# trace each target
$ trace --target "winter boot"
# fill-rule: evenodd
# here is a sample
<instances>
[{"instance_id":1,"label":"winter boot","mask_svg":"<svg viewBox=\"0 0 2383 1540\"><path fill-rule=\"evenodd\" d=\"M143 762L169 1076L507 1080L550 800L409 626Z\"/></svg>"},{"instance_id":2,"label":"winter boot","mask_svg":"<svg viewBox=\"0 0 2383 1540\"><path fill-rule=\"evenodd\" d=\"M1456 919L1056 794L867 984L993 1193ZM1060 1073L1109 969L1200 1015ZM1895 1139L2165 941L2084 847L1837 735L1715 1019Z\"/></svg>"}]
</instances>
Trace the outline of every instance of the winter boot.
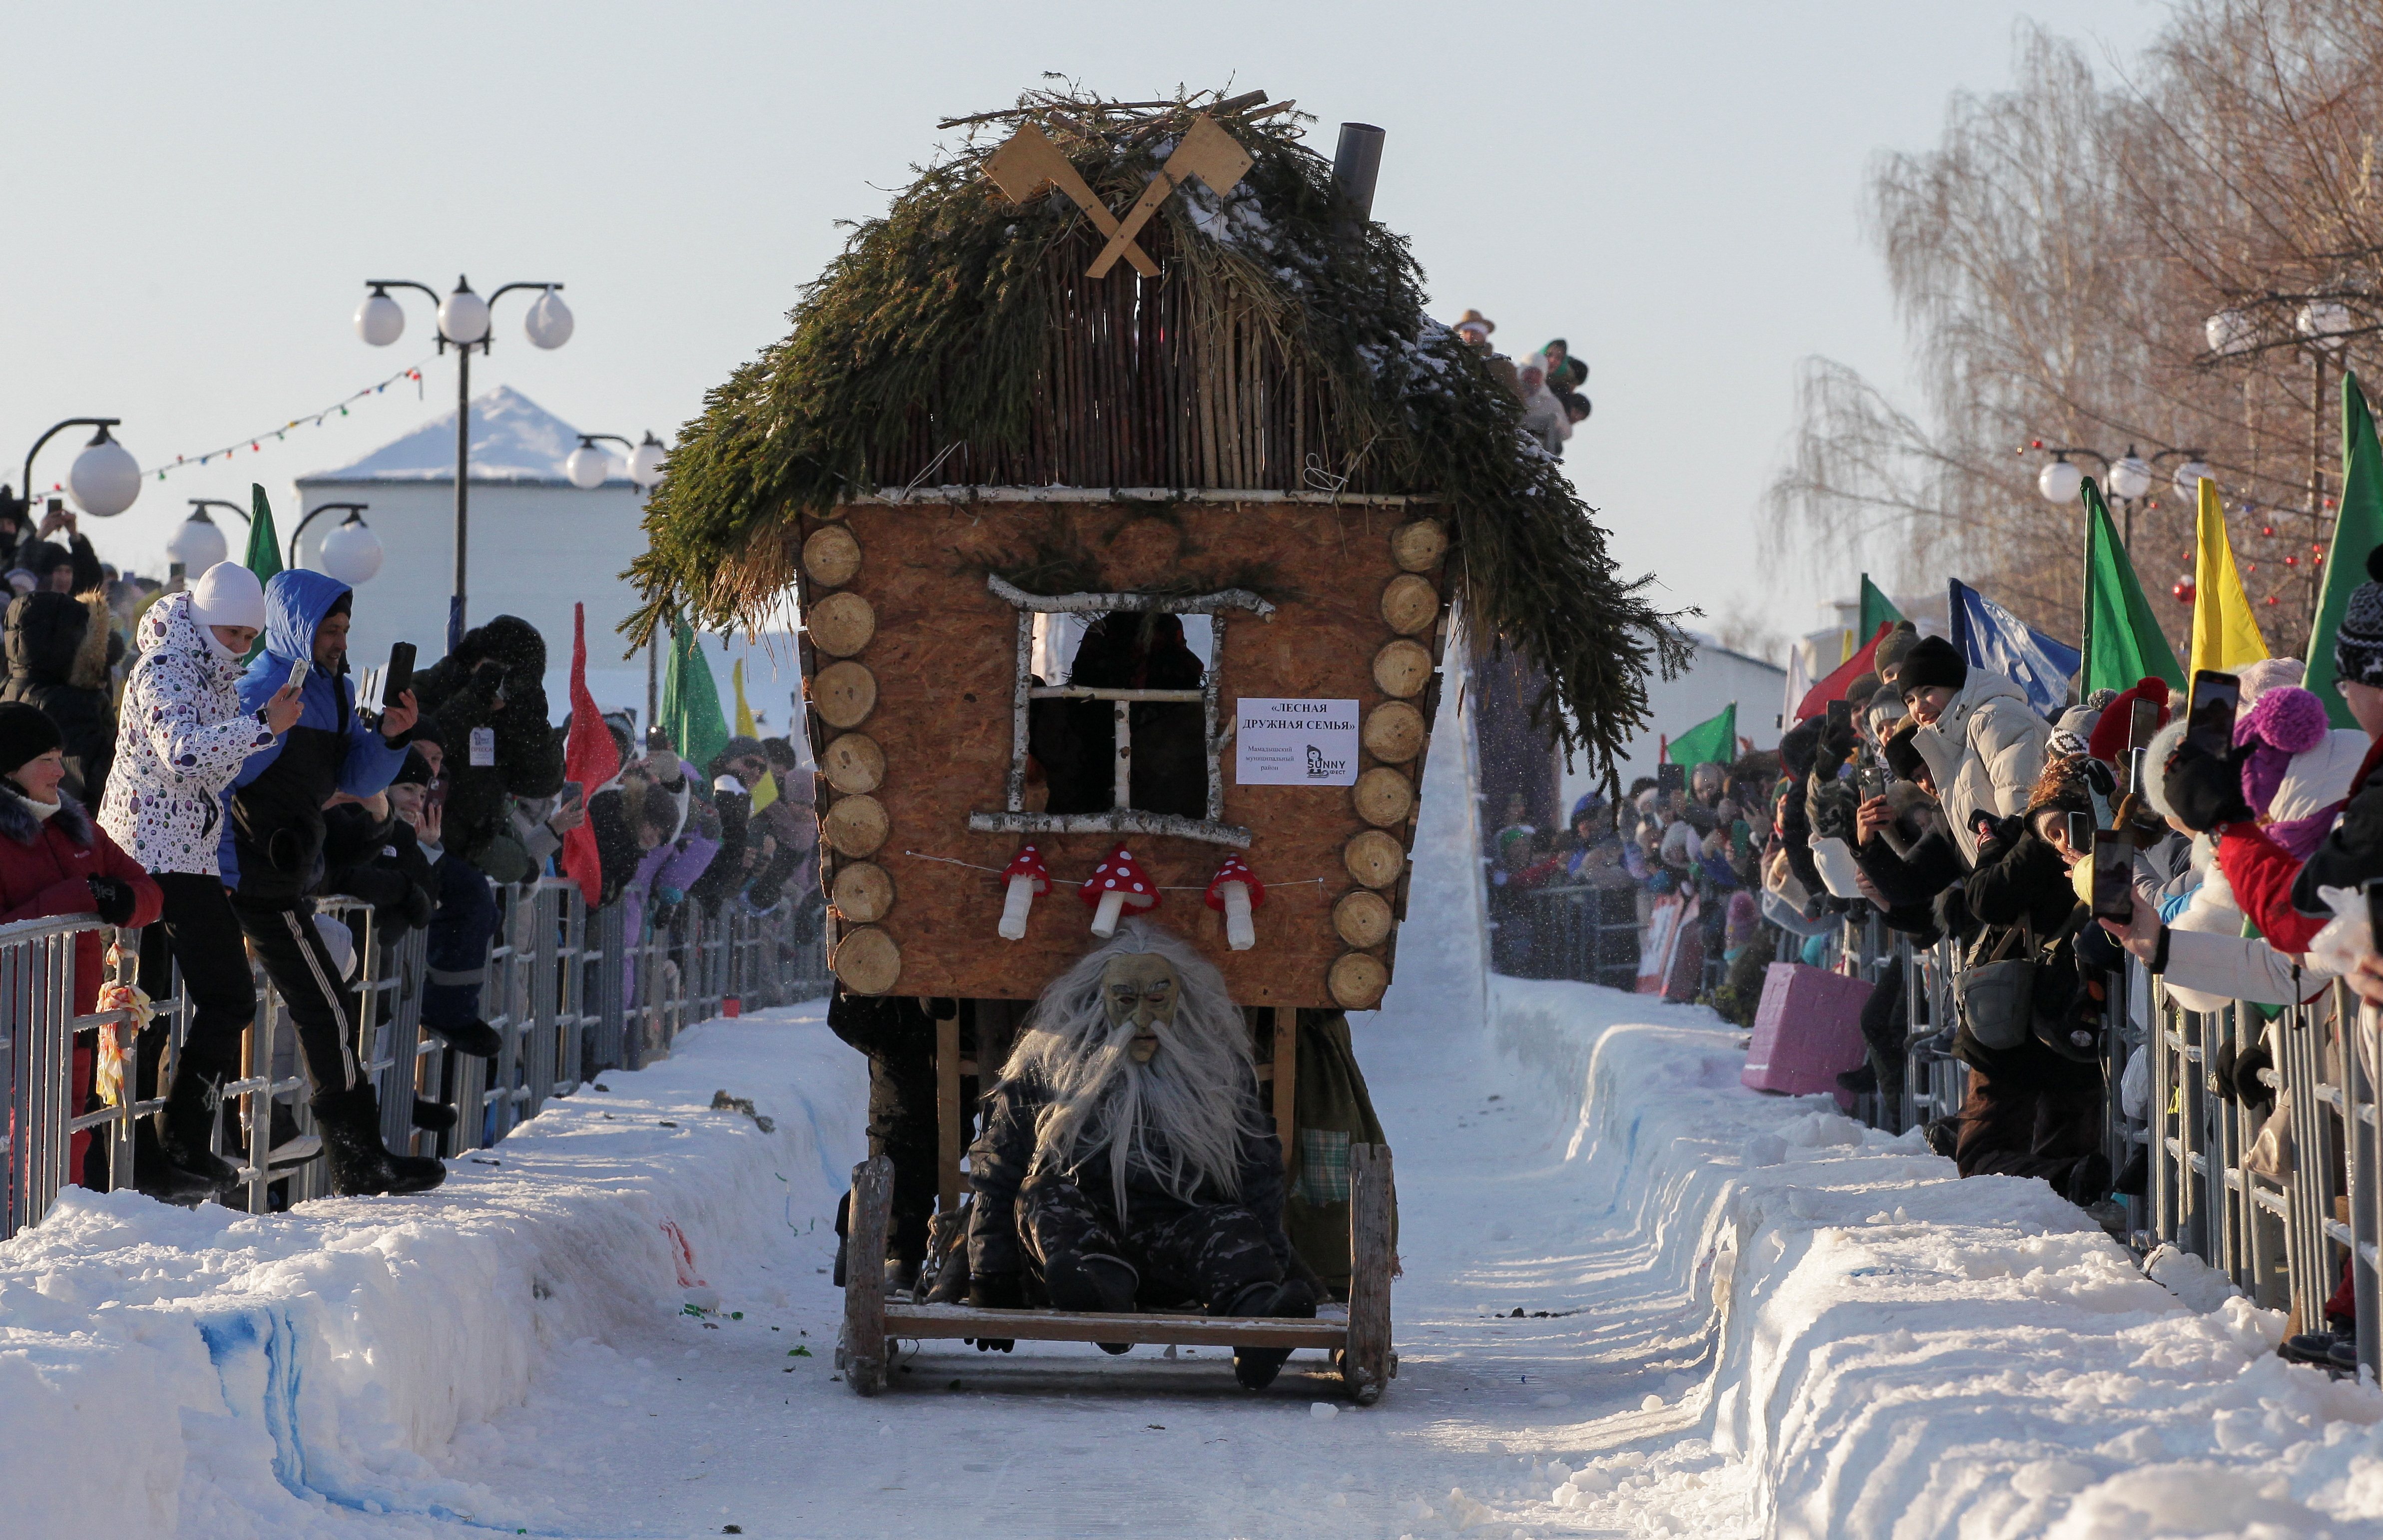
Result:
<instances>
[{"instance_id":1,"label":"winter boot","mask_svg":"<svg viewBox=\"0 0 2383 1540\"><path fill-rule=\"evenodd\" d=\"M2089 1207L2103 1201L2108 1194L2112 1181L2112 1167L2106 1156L2096 1151L2078 1160L2070 1170L2063 1186L2064 1196L2080 1207Z\"/></svg>"},{"instance_id":2,"label":"winter boot","mask_svg":"<svg viewBox=\"0 0 2383 1540\"><path fill-rule=\"evenodd\" d=\"M135 1123L133 1166L136 1189L146 1196L175 1206L194 1207L224 1190L205 1177L174 1164L165 1154L153 1119L142 1118Z\"/></svg>"},{"instance_id":3,"label":"winter boot","mask_svg":"<svg viewBox=\"0 0 2383 1540\"><path fill-rule=\"evenodd\" d=\"M1880 1090L1881 1080L1874 1060L1870 1060L1851 1070L1840 1073L1835 1077L1837 1085L1847 1092L1857 1095L1867 1094Z\"/></svg>"},{"instance_id":4,"label":"winter boot","mask_svg":"<svg viewBox=\"0 0 2383 1540\"><path fill-rule=\"evenodd\" d=\"M461 1053L486 1058L494 1058L500 1055L503 1045L501 1035L485 1021L475 1019L459 1026L440 1026L426 1021L422 1023L423 1029L442 1040L446 1044Z\"/></svg>"},{"instance_id":5,"label":"winter boot","mask_svg":"<svg viewBox=\"0 0 2383 1540\"><path fill-rule=\"evenodd\" d=\"M2148 1192L2148 1163L2146 1152L2138 1148L2130 1157L2128 1164L2114 1179L2112 1189L2115 1194L2142 1199Z\"/></svg>"},{"instance_id":6,"label":"winter boot","mask_svg":"<svg viewBox=\"0 0 2383 1540\"><path fill-rule=\"evenodd\" d=\"M1226 1308L1212 1313L1238 1316L1313 1319L1316 1313L1315 1298L1305 1282L1296 1278L1280 1282L1251 1284L1240 1291ZM1272 1384L1292 1349L1285 1348L1236 1347L1233 1350L1233 1368L1238 1384L1251 1391L1263 1390Z\"/></svg>"},{"instance_id":7,"label":"winter boot","mask_svg":"<svg viewBox=\"0 0 2383 1540\"><path fill-rule=\"evenodd\" d=\"M157 1115L157 1142L165 1162L205 1182L215 1190L228 1189L239 1181L239 1168L212 1152L211 1145L216 1127L221 1078L204 1076L196 1066L179 1066L164 1106Z\"/></svg>"},{"instance_id":8,"label":"winter boot","mask_svg":"<svg viewBox=\"0 0 2383 1540\"><path fill-rule=\"evenodd\" d=\"M400 1194L426 1190L440 1184L447 1173L443 1164L434 1159L392 1153L381 1142L377 1093L369 1082L343 1090L317 1090L311 1103L327 1148L332 1190L339 1195Z\"/></svg>"},{"instance_id":9,"label":"winter boot","mask_svg":"<svg viewBox=\"0 0 2383 1540\"><path fill-rule=\"evenodd\" d=\"M458 1124L457 1111L451 1105L415 1097L411 1120L414 1128L442 1133L453 1129Z\"/></svg>"},{"instance_id":10,"label":"winter boot","mask_svg":"<svg viewBox=\"0 0 2383 1540\"><path fill-rule=\"evenodd\" d=\"M1122 1259L1104 1253L1064 1254L1047 1262L1044 1271L1045 1287L1054 1309L1077 1313L1124 1313L1132 1312L1140 1284L1138 1272ZM1097 1343L1105 1353L1121 1356L1130 1351L1131 1343Z\"/></svg>"}]
</instances>

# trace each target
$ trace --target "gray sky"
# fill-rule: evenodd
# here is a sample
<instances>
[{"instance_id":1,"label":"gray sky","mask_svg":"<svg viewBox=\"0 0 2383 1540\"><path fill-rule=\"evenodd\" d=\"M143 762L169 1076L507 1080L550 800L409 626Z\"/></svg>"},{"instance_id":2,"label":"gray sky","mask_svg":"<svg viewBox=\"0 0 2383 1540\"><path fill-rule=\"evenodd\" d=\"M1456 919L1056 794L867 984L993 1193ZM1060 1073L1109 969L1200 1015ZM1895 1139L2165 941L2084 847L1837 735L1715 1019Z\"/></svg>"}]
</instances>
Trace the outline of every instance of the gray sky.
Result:
<instances>
[{"instance_id":1,"label":"gray sky","mask_svg":"<svg viewBox=\"0 0 2383 1540\"><path fill-rule=\"evenodd\" d=\"M936 118L1002 105L1048 69L1120 96L1228 82L1298 98L1325 154L1344 117L1389 130L1375 216L1411 236L1439 314L1481 308L1516 355L1561 334L1589 362L1595 411L1568 460L1624 562L1718 622L1735 603L1802 631L1833 582L1758 563L1756 510L1790 425L1795 362L1822 351L1892 382L1902 376L1903 337L1859 225L1864 167L1877 150L1932 143L1950 92L1999 88L2023 14L2124 55L2152 36L2166 11L2146 0L2057 0L2023 11L1999 4L1561 4L1528 6L1209 3L1189 7L1019 3L1006 5L81 6L18 8L8 29L16 78L0 103L19 235L0 250L0 474L56 418L110 414L144 466L203 451L318 409L427 353L432 318L414 298L399 344L368 349L348 323L365 277L564 281L579 329L559 352L530 348L511 295L475 387L507 381L584 431L673 433L734 365L784 332L784 313L841 243L834 221L873 216L937 142ZM282 503L294 475L346 462L451 405L454 365L444 359L348 416L146 486L134 510L94 534L105 556L152 572L189 496L244 499L253 478ZM65 434L42 457L36 486L63 478L76 439Z\"/></svg>"}]
</instances>

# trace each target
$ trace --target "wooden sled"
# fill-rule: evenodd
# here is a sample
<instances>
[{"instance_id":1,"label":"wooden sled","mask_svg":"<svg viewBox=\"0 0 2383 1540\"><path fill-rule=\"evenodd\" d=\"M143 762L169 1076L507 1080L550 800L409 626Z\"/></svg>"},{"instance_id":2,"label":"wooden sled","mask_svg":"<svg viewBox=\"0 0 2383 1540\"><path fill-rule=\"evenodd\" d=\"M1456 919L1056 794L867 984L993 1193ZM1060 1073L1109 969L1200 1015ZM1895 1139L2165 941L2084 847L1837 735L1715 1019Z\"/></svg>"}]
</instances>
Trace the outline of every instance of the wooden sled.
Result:
<instances>
[{"instance_id":1,"label":"wooden sled","mask_svg":"<svg viewBox=\"0 0 2383 1540\"><path fill-rule=\"evenodd\" d=\"M1324 1349L1336 1354L1347 1396L1362 1406L1377 1402L1396 1370L1390 1318L1392 1164L1387 1146L1353 1145L1350 1149L1352 1201L1352 1280L1346 1315L1303 1320L1209 1316L1200 1312L1158 1311L1111 1314L916 1304L886 1298L883 1263L893 1189L892 1163L877 1156L854 1167L844 1328L837 1358L846 1382L857 1394L872 1397L886 1387L896 1339L964 1338Z\"/></svg>"}]
</instances>

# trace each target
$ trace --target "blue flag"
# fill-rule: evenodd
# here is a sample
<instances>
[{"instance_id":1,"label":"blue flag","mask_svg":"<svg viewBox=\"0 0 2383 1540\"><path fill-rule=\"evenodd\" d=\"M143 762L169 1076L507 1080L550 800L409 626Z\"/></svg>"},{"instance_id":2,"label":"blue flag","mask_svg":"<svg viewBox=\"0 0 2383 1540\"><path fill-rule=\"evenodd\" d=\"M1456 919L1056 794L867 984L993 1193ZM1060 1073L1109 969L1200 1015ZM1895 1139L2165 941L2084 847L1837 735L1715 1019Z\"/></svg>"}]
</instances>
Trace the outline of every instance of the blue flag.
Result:
<instances>
[{"instance_id":1,"label":"blue flag","mask_svg":"<svg viewBox=\"0 0 2383 1540\"><path fill-rule=\"evenodd\" d=\"M1952 638L1970 668L1982 668L2011 679L2025 693L2032 708L2049 721L2067 705L2069 681L2079 672L2082 653L2025 625L2018 618L1958 580L1951 580L1949 610Z\"/></svg>"}]
</instances>

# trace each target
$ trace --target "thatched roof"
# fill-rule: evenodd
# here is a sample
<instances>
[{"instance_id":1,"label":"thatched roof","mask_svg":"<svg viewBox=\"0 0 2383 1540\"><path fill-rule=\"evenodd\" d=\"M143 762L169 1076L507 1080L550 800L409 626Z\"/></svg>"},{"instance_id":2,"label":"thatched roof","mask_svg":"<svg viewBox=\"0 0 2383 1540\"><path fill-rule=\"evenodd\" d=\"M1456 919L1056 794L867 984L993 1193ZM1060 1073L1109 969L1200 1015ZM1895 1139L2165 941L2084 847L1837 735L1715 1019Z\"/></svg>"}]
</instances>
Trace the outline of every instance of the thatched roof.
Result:
<instances>
[{"instance_id":1,"label":"thatched roof","mask_svg":"<svg viewBox=\"0 0 2383 1540\"><path fill-rule=\"evenodd\" d=\"M1547 674L1562 738L1602 770L1644 719L1646 672L1682 662L1688 644L1608 558L1602 533L1555 462L1521 430L1519 407L1473 351L1424 312L1419 271L1401 237L1349 218L1326 161L1301 142L1300 119L1255 94L1127 105L1035 91L1012 109L953 122L967 138L897 196L884 217L863 224L792 313L793 332L715 388L671 453L648 519L651 548L631 570L648 602L630 624L638 637L666 612L722 630L759 620L794 582L796 516L913 483L1437 493L1447 504L1456 542L1449 559L1474 635L1498 635ZM1202 110L1254 158L1243 180L1221 202L1196 185L1167 199L1140 238L1160 276L1142 278L1122 262L1100 281L1083 276L1105 238L1061 191L1016 205L987 179L985 159L1023 121L1039 125L1110 210L1125 210Z\"/></svg>"}]
</instances>

